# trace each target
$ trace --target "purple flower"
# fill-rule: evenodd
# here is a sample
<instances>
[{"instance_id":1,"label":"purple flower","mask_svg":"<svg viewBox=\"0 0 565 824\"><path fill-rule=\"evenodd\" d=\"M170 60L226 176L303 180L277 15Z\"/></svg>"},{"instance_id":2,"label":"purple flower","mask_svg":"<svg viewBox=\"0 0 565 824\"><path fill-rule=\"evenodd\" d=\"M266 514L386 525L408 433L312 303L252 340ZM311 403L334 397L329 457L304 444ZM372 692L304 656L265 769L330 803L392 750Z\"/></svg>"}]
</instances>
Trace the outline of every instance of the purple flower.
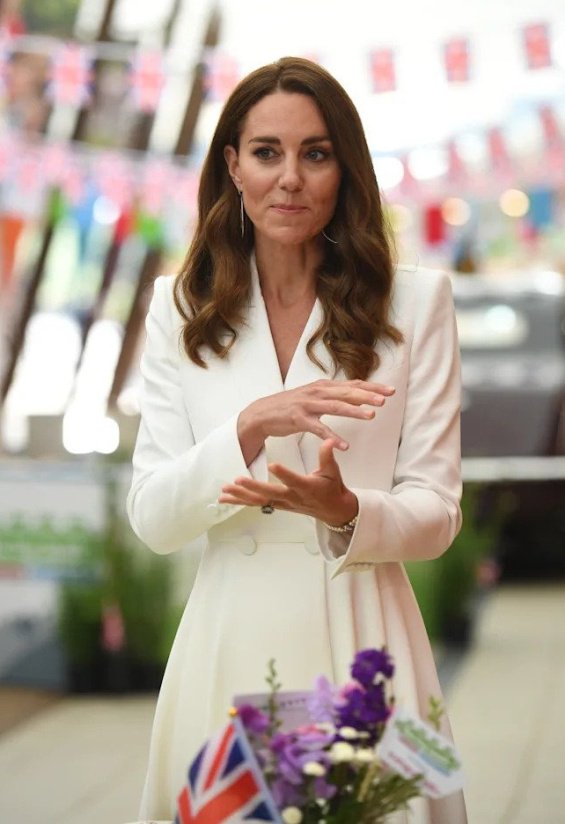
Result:
<instances>
[{"instance_id":1,"label":"purple flower","mask_svg":"<svg viewBox=\"0 0 565 824\"><path fill-rule=\"evenodd\" d=\"M308 712L312 720L317 723L335 723L336 714L335 711L335 701L337 694L337 689L325 676L321 675L316 679L313 692L308 696L307 703Z\"/></svg>"},{"instance_id":2,"label":"purple flower","mask_svg":"<svg viewBox=\"0 0 565 824\"><path fill-rule=\"evenodd\" d=\"M380 650L376 649L368 649L360 651L355 657L354 661L351 667L351 673L354 679L364 686L367 687L371 686L379 675L389 680L394 675L394 665L391 657L384 647Z\"/></svg>"},{"instance_id":3,"label":"purple flower","mask_svg":"<svg viewBox=\"0 0 565 824\"><path fill-rule=\"evenodd\" d=\"M361 685L348 689L341 699L338 709L339 725L351 727L369 734L368 743L373 745L379 739L382 731L382 726L389 716L390 710L386 700L385 684L381 682L365 688Z\"/></svg>"},{"instance_id":4,"label":"purple flower","mask_svg":"<svg viewBox=\"0 0 565 824\"><path fill-rule=\"evenodd\" d=\"M237 710L238 715L246 731L252 734L260 735L268 729L270 724L268 716L256 707L250 704L245 704L240 706Z\"/></svg>"},{"instance_id":5,"label":"purple flower","mask_svg":"<svg viewBox=\"0 0 565 824\"><path fill-rule=\"evenodd\" d=\"M276 806L300 805L305 801L307 784L302 768L309 762L315 761L329 767L328 749L335 737L313 726L298 728L289 733L277 733L273 738L270 745L272 756L270 763L274 771L274 777L270 784ZM315 787L320 789L321 797L331 797L333 792L323 779L316 779Z\"/></svg>"}]
</instances>

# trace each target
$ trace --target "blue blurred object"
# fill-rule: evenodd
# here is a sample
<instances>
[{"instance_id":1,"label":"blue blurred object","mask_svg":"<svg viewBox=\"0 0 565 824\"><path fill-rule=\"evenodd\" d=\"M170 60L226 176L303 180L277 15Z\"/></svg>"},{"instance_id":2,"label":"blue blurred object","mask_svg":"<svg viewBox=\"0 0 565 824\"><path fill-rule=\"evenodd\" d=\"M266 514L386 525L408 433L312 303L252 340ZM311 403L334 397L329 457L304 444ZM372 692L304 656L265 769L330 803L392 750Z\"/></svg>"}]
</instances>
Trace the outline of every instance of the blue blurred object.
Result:
<instances>
[{"instance_id":1,"label":"blue blurred object","mask_svg":"<svg viewBox=\"0 0 565 824\"><path fill-rule=\"evenodd\" d=\"M100 194L94 183L91 181L87 183L84 196L80 202L71 208L71 215L76 221L78 226L79 244L79 263L83 263L86 258L88 243L90 232L94 219L94 206Z\"/></svg>"},{"instance_id":2,"label":"blue blurred object","mask_svg":"<svg viewBox=\"0 0 565 824\"><path fill-rule=\"evenodd\" d=\"M530 208L528 216L530 224L536 229L542 229L554 222L554 215L555 193L552 189L546 188L538 188L530 191L528 195L530 202Z\"/></svg>"}]
</instances>

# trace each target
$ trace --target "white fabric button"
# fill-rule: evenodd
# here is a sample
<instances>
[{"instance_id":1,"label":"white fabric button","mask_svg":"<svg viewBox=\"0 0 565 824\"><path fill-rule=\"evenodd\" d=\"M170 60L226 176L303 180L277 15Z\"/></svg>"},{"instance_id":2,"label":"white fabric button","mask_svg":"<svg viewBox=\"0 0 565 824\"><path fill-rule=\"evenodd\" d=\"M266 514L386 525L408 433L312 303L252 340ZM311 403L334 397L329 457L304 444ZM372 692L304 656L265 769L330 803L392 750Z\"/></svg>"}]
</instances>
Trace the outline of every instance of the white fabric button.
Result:
<instances>
[{"instance_id":1,"label":"white fabric button","mask_svg":"<svg viewBox=\"0 0 565 824\"><path fill-rule=\"evenodd\" d=\"M240 536L234 539L234 544L243 554L248 555L252 555L256 553L257 549L257 543L252 537L248 535Z\"/></svg>"},{"instance_id":2,"label":"white fabric button","mask_svg":"<svg viewBox=\"0 0 565 824\"><path fill-rule=\"evenodd\" d=\"M304 545L307 552L312 555L316 555L320 554L320 549L317 541L315 538L311 538L304 541Z\"/></svg>"}]
</instances>

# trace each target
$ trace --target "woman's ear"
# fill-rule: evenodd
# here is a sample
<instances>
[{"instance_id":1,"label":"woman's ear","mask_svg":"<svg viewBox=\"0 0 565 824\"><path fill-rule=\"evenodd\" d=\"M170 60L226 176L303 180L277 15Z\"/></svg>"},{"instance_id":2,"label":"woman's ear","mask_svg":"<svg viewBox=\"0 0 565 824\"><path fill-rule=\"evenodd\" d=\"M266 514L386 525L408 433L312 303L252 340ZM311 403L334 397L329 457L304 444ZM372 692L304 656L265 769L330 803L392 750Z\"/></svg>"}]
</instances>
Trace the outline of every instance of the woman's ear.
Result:
<instances>
[{"instance_id":1,"label":"woman's ear","mask_svg":"<svg viewBox=\"0 0 565 824\"><path fill-rule=\"evenodd\" d=\"M234 146L228 145L224 147L224 157L227 165L228 171L237 189L240 191L242 187L241 180L239 174L239 167L238 154Z\"/></svg>"}]
</instances>

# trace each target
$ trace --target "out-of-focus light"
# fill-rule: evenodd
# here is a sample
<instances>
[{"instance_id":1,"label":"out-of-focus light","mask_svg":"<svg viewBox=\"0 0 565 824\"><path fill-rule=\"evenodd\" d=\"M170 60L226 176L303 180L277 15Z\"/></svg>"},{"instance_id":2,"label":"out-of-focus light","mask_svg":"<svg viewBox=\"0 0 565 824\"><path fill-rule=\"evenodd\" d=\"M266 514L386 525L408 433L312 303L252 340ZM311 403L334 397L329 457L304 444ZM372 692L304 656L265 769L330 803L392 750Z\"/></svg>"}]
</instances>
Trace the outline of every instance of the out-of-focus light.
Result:
<instances>
[{"instance_id":1,"label":"out-of-focus light","mask_svg":"<svg viewBox=\"0 0 565 824\"><path fill-rule=\"evenodd\" d=\"M501 211L508 216L516 218L522 217L528 212L530 204L529 199L526 193L517 189L508 189L500 196L499 203Z\"/></svg>"},{"instance_id":2,"label":"out-of-focus light","mask_svg":"<svg viewBox=\"0 0 565 824\"><path fill-rule=\"evenodd\" d=\"M116 421L98 412L92 412L80 404L66 412L63 421L63 445L67 452L74 454L89 454L95 452L103 454L110 454L116 451L119 445L119 428Z\"/></svg>"},{"instance_id":3,"label":"out-of-focus light","mask_svg":"<svg viewBox=\"0 0 565 824\"><path fill-rule=\"evenodd\" d=\"M400 233L407 230L413 224L413 217L408 207L400 204L392 204L389 210L390 221L393 231L397 233Z\"/></svg>"},{"instance_id":4,"label":"out-of-focus light","mask_svg":"<svg viewBox=\"0 0 565 824\"><path fill-rule=\"evenodd\" d=\"M471 214L471 209L468 203L463 199L455 197L450 197L445 200L441 209L443 218L448 225L457 226L461 226L465 224L469 221Z\"/></svg>"},{"instance_id":5,"label":"out-of-focus light","mask_svg":"<svg viewBox=\"0 0 565 824\"><path fill-rule=\"evenodd\" d=\"M118 206L110 199L104 196L99 196L96 200L93 207L93 217L96 222L103 225L112 225L118 220L120 213Z\"/></svg>"},{"instance_id":6,"label":"out-of-focus light","mask_svg":"<svg viewBox=\"0 0 565 824\"><path fill-rule=\"evenodd\" d=\"M392 157L379 157L374 160L374 167L376 176L379 184L382 189L390 189L400 184L404 176L404 168L402 163L398 158Z\"/></svg>"},{"instance_id":7,"label":"out-of-focus light","mask_svg":"<svg viewBox=\"0 0 565 824\"><path fill-rule=\"evenodd\" d=\"M413 177L419 180L425 180L430 179L444 175L448 170L448 159L447 154L443 148L437 147L422 147L424 148L415 149L410 153L408 163Z\"/></svg>"}]
</instances>

